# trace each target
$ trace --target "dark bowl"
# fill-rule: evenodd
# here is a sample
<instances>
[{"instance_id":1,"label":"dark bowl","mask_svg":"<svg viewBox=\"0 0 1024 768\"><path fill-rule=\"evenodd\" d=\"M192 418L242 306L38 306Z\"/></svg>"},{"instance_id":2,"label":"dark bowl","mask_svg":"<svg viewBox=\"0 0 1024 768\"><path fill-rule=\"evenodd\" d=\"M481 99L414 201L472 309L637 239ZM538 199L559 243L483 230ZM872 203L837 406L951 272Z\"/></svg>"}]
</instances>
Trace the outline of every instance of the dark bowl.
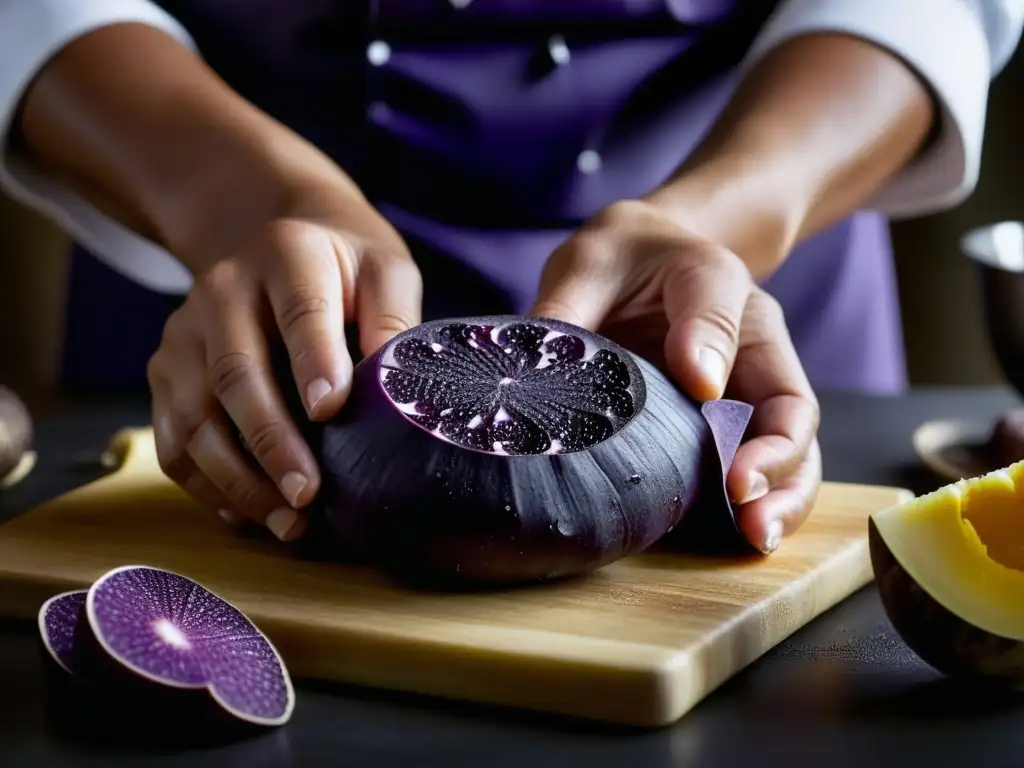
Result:
<instances>
[{"instance_id":1,"label":"dark bowl","mask_svg":"<svg viewBox=\"0 0 1024 768\"><path fill-rule=\"evenodd\" d=\"M987 333L995 357L1007 381L1024 397L1024 222L1004 221L970 231L961 238L960 245L962 252L976 264L980 274L983 308Z\"/></svg>"}]
</instances>

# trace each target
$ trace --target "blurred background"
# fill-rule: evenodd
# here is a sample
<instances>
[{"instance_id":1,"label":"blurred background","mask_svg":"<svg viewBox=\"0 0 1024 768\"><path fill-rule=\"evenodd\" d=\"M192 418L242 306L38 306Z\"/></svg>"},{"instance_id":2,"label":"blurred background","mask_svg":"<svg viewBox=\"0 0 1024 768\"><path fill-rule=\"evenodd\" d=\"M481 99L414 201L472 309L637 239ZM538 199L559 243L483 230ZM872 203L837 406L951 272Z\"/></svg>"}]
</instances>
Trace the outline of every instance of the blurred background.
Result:
<instances>
[{"instance_id":1,"label":"blurred background","mask_svg":"<svg viewBox=\"0 0 1024 768\"><path fill-rule=\"evenodd\" d=\"M1002 220L1024 219L1024 187L1017 180L1024 177L1024 154L1020 150L1022 119L1020 105L1024 87L1024 55L1020 50L993 84L979 187L973 196L959 208L932 216L893 224L892 229L901 294L908 366L913 385L989 385L1003 383L986 337L980 300L978 275L958 249L959 237L970 228ZM68 269L68 240L51 225L0 194L0 381L20 392L31 405L41 406L50 399L58 376Z\"/></svg>"}]
</instances>

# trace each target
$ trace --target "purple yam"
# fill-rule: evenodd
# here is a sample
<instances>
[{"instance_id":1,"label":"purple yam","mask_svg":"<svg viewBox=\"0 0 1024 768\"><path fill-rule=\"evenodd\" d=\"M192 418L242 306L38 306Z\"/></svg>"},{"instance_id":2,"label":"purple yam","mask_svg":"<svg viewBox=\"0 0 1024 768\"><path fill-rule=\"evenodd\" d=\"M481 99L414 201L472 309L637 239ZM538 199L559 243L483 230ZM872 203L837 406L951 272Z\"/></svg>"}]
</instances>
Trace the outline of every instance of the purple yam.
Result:
<instances>
[{"instance_id":1,"label":"purple yam","mask_svg":"<svg viewBox=\"0 0 1024 768\"><path fill-rule=\"evenodd\" d=\"M186 577L169 571L145 566L122 566L103 575L90 587L85 602L85 613L92 636L107 656L136 677L174 689L204 689L224 711L243 721L256 725L276 726L288 722L293 712L295 696L289 673L274 646L246 616L228 602Z\"/></svg>"},{"instance_id":2,"label":"purple yam","mask_svg":"<svg viewBox=\"0 0 1024 768\"><path fill-rule=\"evenodd\" d=\"M83 616L86 602L87 590L67 592L53 596L42 605L38 614L39 631L43 645L55 663L69 674L79 674L81 670L75 654L76 640L79 624Z\"/></svg>"},{"instance_id":3,"label":"purple yam","mask_svg":"<svg viewBox=\"0 0 1024 768\"><path fill-rule=\"evenodd\" d=\"M598 333L550 319L514 316L494 316L431 321L401 333L357 365L347 406L325 426L317 451L323 476L321 500L338 547L421 585L502 586L580 575L651 547L676 528L694 532L687 543L701 549L747 550L750 546L737 529L725 491L725 476L753 410L748 404L722 400L701 406L653 364Z\"/></svg>"}]
</instances>

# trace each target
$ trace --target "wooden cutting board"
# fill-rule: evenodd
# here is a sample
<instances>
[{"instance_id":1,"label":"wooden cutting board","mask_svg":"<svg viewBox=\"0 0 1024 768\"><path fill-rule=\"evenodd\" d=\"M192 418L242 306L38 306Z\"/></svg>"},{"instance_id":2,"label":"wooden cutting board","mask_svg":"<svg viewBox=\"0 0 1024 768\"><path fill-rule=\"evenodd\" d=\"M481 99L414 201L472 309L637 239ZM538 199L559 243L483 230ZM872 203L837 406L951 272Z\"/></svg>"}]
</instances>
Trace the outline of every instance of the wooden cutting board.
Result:
<instances>
[{"instance_id":1,"label":"wooden cutting board","mask_svg":"<svg viewBox=\"0 0 1024 768\"><path fill-rule=\"evenodd\" d=\"M105 477L0 526L0 615L32 618L45 598L61 590L84 588L105 570L127 563L169 568L196 579L239 607L271 637L296 677L313 677L646 726L664 725L678 719L717 686L805 624L871 580L867 538L867 515L910 497L908 490L825 482L816 508L805 526L769 558L716 559L655 553L629 558L578 581L496 593L443 595L402 590L366 568L299 560L286 545L239 536L193 502L161 474L150 429L120 431L110 445L121 466Z\"/></svg>"}]
</instances>

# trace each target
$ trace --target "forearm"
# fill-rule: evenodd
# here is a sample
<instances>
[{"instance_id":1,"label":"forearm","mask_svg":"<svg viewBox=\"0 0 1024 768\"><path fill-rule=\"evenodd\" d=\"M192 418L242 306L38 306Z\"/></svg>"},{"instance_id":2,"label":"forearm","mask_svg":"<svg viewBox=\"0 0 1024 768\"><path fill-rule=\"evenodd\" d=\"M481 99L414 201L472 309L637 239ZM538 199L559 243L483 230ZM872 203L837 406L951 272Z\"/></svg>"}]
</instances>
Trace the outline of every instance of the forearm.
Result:
<instances>
[{"instance_id":1,"label":"forearm","mask_svg":"<svg viewBox=\"0 0 1024 768\"><path fill-rule=\"evenodd\" d=\"M39 164L108 215L174 253L193 272L201 271L210 261L230 250L256 223L286 209L298 186L321 184L354 188L344 175L307 143L236 95L198 57L164 32L144 25L121 24L100 28L72 42L48 63L24 98L13 139Z\"/></svg>"},{"instance_id":2,"label":"forearm","mask_svg":"<svg viewBox=\"0 0 1024 768\"><path fill-rule=\"evenodd\" d=\"M854 211L923 147L935 121L935 107L927 88L901 60L868 42L841 35L819 34L798 37L778 47L748 74L707 137L671 180L648 197L680 216L686 225L731 248L747 263L756 278L764 278L780 265L794 244Z\"/></svg>"}]
</instances>

